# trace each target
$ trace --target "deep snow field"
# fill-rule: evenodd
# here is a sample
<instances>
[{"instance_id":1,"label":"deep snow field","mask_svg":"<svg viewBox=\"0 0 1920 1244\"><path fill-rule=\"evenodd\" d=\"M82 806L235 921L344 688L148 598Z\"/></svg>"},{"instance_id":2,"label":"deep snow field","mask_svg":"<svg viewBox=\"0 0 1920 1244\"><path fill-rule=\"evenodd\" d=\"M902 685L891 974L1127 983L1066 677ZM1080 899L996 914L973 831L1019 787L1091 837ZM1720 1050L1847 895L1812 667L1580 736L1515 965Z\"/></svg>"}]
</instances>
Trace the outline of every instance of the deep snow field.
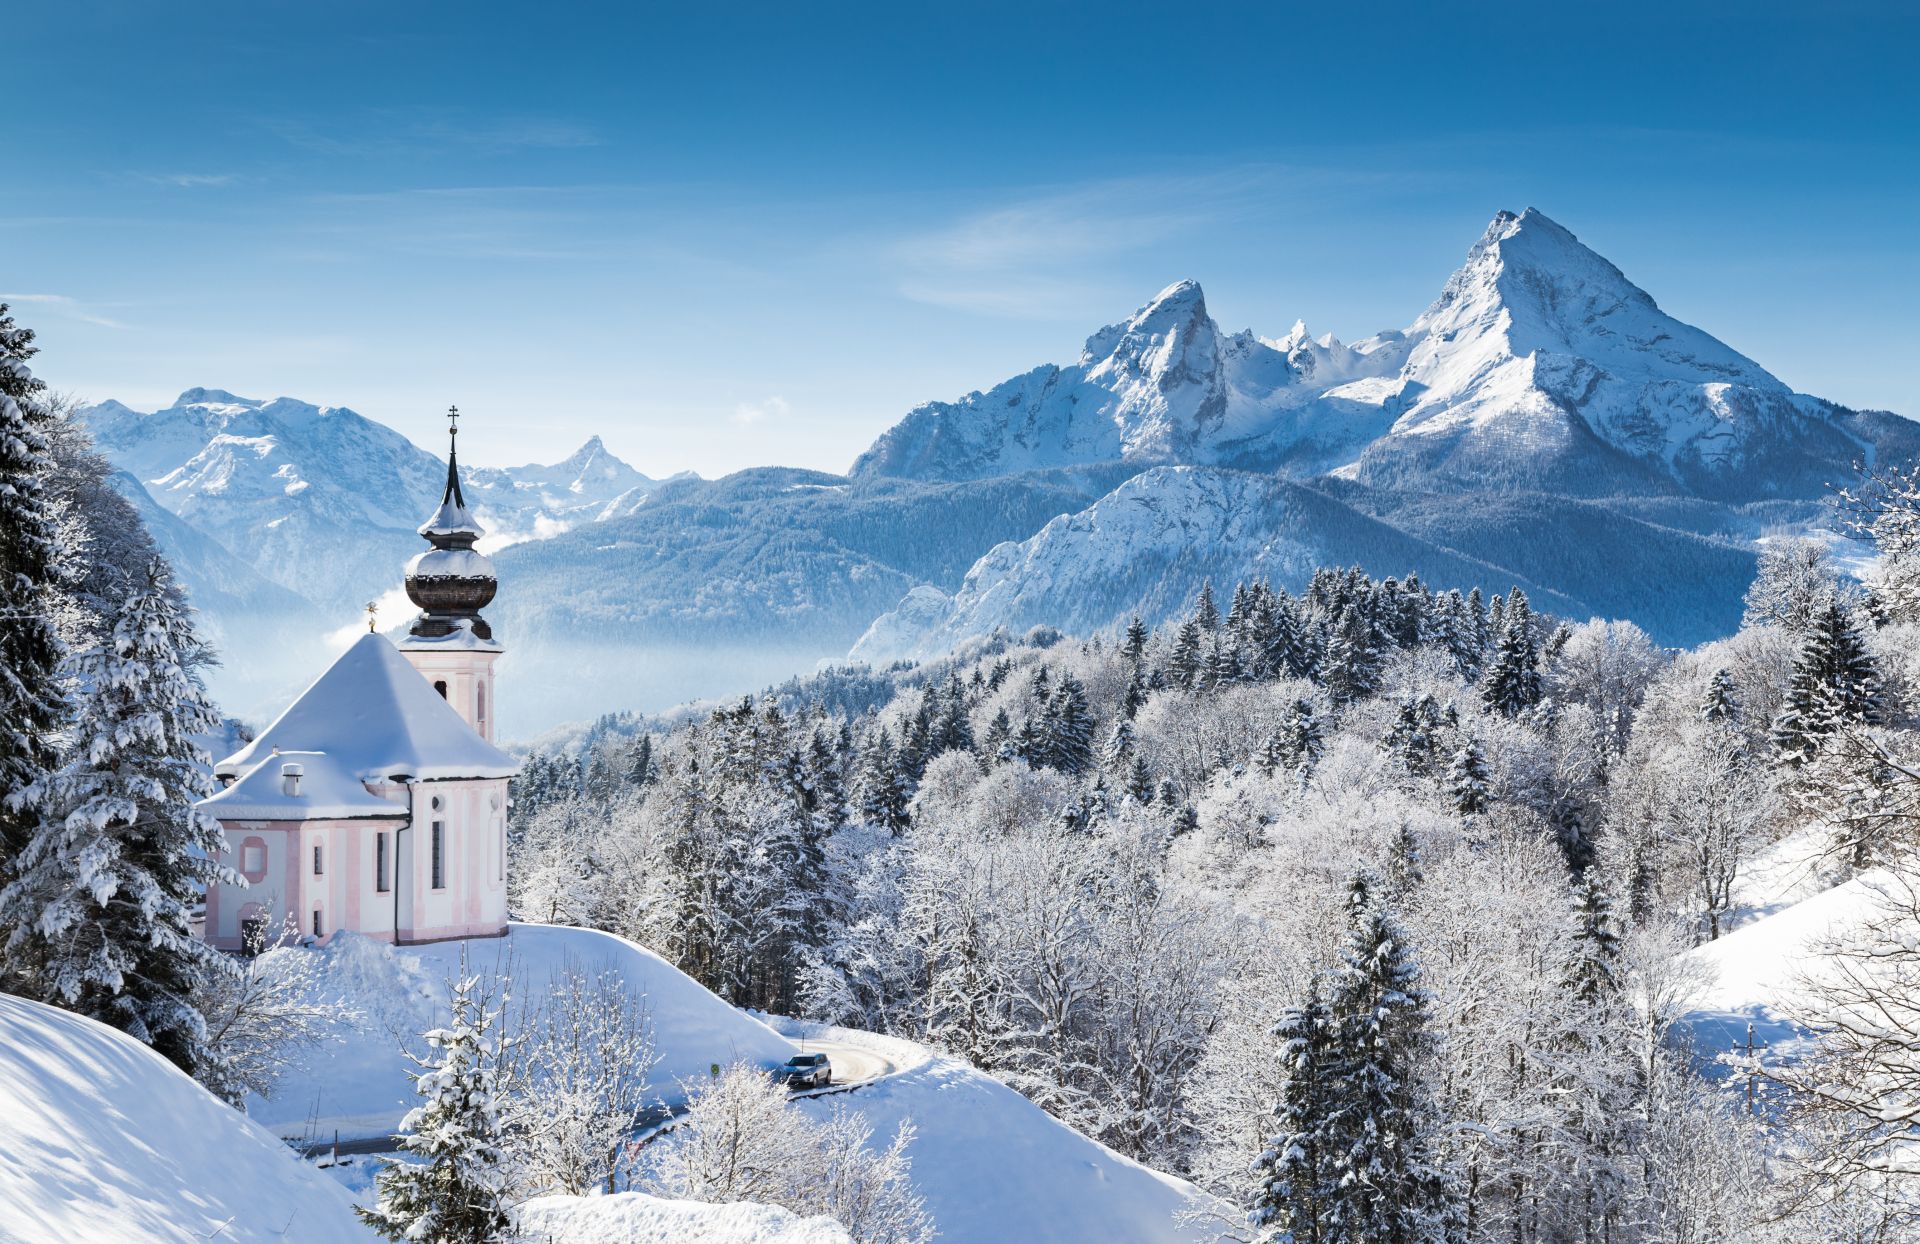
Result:
<instances>
[{"instance_id":1,"label":"deep snow field","mask_svg":"<svg viewBox=\"0 0 1920 1244\"><path fill-rule=\"evenodd\" d=\"M819 1120L839 1108L860 1111L871 1123L876 1143L887 1143L902 1121L911 1120L918 1134L910 1148L913 1181L933 1217L942 1241L985 1244L1007 1241L1164 1242L1205 1240L1207 1232L1182 1228L1175 1218L1199 1195L1189 1183L1139 1164L1068 1128L1006 1086L966 1064L908 1041L802 1021L775 1019L770 1022L795 1038L818 1038L877 1050L901 1068L899 1072L848 1094L800 1099L799 1107Z\"/></svg>"},{"instance_id":2,"label":"deep snow field","mask_svg":"<svg viewBox=\"0 0 1920 1244\"><path fill-rule=\"evenodd\" d=\"M1818 947L1831 936L1856 926L1876 909L1876 889L1886 877L1873 869L1836 884L1822 850L1825 840L1819 830L1804 830L1788 835L1745 866L1734 887L1736 928L1682 956L1699 978L1684 1021L1704 1062L1744 1049L1750 1024L1761 1061L1789 1058L1806 1034L1782 1014L1820 972Z\"/></svg>"},{"instance_id":3,"label":"deep snow field","mask_svg":"<svg viewBox=\"0 0 1920 1244\"><path fill-rule=\"evenodd\" d=\"M353 1215L348 1194L314 1169L300 1162L283 1143L209 1094L148 1047L108 1027L64 1011L0 994L0 1240L13 1244L122 1244L215 1239L236 1244L293 1240L319 1244L373 1239Z\"/></svg>"}]
</instances>

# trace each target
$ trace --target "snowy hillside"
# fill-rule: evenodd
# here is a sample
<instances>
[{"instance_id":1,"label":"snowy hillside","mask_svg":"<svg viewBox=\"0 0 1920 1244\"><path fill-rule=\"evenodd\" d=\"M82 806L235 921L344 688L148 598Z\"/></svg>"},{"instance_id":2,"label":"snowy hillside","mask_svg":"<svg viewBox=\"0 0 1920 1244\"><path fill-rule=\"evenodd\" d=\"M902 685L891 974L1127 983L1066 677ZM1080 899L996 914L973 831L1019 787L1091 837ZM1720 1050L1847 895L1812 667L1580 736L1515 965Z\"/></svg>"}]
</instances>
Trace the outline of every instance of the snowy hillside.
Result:
<instances>
[{"instance_id":1,"label":"snowy hillside","mask_svg":"<svg viewBox=\"0 0 1920 1244\"><path fill-rule=\"evenodd\" d=\"M147 1047L112 1029L64 1011L0 994L0 1184L0 1240L74 1243L217 1239L243 1244L294 1239L313 1244L356 1244L376 1238L356 1221L345 1192L301 1162L279 1141L213 1097Z\"/></svg>"},{"instance_id":2,"label":"snowy hillside","mask_svg":"<svg viewBox=\"0 0 1920 1244\"><path fill-rule=\"evenodd\" d=\"M656 1093L667 1102L681 1100L680 1081L705 1076L713 1063L774 1066L794 1053L790 1042L723 1002L651 952L615 936L591 930L514 923L507 938L446 942L398 949L351 934L337 935L324 951L325 967L318 986L327 996L342 997L361 1012L361 1019L339 1025L332 1041L313 1052L270 1100L249 1103L250 1117L288 1139L387 1136L416 1101L402 1047L417 1047L419 1033L445 1021L447 981L460 970L463 953L470 973L512 976L523 997L535 996L565 967L590 975L615 972L629 989L646 996L659 1062L651 1074Z\"/></svg>"},{"instance_id":3,"label":"snowy hillside","mask_svg":"<svg viewBox=\"0 0 1920 1244\"><path fill-rule=\"evenodd\" d=\"M796 1036L817 1035L850 1044L870 1043L906 1066L903 1071L849 1095L804 1100L800 1107L822 1119L838 1106L865 1114L877 1137L890 1137L903 1121L911 1120L918 1133L912 1149L914 1187L926 1200L942 1240L955 1244L987 1244L1010 1240L1045 1240L1071 1244L1166 1244L1210 1238L1204 1232L1182 1228L1177 1219L1199 1195L1191 1185L1123 1157L1057 1121L1010 1088L966 1064L905 1041L795 1021L776 1021Z\"/></svg>"}]
</instances>

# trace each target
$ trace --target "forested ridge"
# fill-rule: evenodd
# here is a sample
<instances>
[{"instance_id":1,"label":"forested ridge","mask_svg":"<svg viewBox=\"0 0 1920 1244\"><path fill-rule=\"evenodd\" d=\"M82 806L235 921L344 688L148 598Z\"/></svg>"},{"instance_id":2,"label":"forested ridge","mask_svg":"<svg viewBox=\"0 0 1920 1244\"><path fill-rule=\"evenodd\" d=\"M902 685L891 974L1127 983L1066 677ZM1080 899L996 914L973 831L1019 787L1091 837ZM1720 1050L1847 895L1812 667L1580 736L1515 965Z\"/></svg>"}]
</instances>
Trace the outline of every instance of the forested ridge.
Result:
<instances>
[{"instance_id":1,"label":"forested ridge","mask_svg":"<svg viewBox=\"0 0 1920 1244\"><path fill-rule=\"evenodd\" d=\"M1563 621L1534 611L1522 590L1487 596L1325 569L1297 597L1259 581L1203 591L1169 624L1092 639L996 635L927 665L828 670L665 729L609 716L569 747L529 755L514 801L515 906L524 918L605 926L655 947L730 1001L915 1038L962 1056L1123 1153L1196 1180L1218 1197L1219 1223L1259 1239L1675 1240L1761 1238L1789 1208L1850 1239L1896 1239L1898 1186L1835 1177L1784 1089L1757 1113L1698 1073L1720 1053L1688 1045L1689 950L1742 920L1738 880L1777 841L1814 825L1816 866L1839 878L1903 858L1907 820L1856 815L1865 797L1898 806L1920 690L1908 564L1891 555L1873 592L1841 579L1817 543L1782 539L1767 546L1737 635L1691 650L1662 650L1632 623Z\"/></svg>"}]
</instances>

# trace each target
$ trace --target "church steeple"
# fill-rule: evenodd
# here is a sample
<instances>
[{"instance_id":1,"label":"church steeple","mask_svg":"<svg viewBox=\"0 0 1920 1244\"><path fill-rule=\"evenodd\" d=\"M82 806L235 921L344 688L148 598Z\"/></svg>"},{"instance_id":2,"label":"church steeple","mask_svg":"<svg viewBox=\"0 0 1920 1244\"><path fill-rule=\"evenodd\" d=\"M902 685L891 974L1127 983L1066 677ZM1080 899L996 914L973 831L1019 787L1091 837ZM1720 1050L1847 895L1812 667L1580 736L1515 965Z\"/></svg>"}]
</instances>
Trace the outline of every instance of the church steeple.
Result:
<instances>
[{"instance_id":1,"label":"church steeple","mask_svg":"<svg viewBox=\"0 0 1920 1244\"><path fill-rule=\"evenodd\" d=\"M457 463L458 408L449 407L449 453L446 486L439 507L418 530L432 547L409 561L406 573L406 594L423 611L410 628L410 637L426 640L441 639L467 633L484 642L492 639L491 629L478 611L492 601L498 587L492 562L472 547L485 531L469 512L462 492Z\"/></svg>"},{"instance_id":2,"label":"church steeple","mask_svg":"<svg viewBox=\"0 0 1920 1244\"><path fill-rule=\"evenodd\" d=\"M448 408L449 453L446 483L442 500L437 510L417 531L436 547L441 549L468 548L485 532L467 509L461 487L457 463L458 405Z\"/></svg>"}]
</instances>

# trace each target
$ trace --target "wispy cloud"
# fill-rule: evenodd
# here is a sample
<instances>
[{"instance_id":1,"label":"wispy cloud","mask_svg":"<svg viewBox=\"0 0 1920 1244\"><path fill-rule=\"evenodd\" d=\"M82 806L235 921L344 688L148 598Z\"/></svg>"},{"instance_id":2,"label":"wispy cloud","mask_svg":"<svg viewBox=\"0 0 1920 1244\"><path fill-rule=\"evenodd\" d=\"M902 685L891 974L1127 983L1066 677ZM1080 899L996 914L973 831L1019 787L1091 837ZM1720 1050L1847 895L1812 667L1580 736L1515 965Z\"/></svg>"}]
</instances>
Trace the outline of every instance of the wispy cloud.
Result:
<instances>
[{"instance_id":1,"label":"wispy cloud","mask_svg":"<svg viewBox=\"0 0 1920 1244\"><path fill-rule=\"evenodd\" d=\"M145 179L153 183L181 188L210 188L230 186L241 180L240 175L229 173L180 173L148 174Z\"/></svg>"},{"instance_id":2,"label":"wispy cloud","mask_svg":"<svg viewBox=\"0 0 1920 1244\"><path fill-rule=\"evenodd\" d=\"M897 239L887 252L898 270L899 293L914 301L1001 316L1045 319L1079 306L1086 293L1085 274L1099 263L1241 222L1277 216L1290 203L1337 190L1347 192L1380 174L1271 165L1245 165L1215 171L1142 176L1032 189L1009 196L1004 202L979 206L944 225Z\"/></svg>"},{"instance_id":3,"label":"wispy cloud","mask_svg":"<svg viewBox=\"0 0 1920 1244\"><path fill-rule=\"evenodd\" d=\"M775 395L758 402L738 404L729 421L738 426L749 427L773 420L785 419L791 412L791 406L785 398Z\"/></svg>"},{"instance_id":4,"label":"wispy cloud","mask_svg":"<svg viewBox=\"0 0 1920 1244\"><path fill-rule=\"evenodd\" d=\"M97 326L125 330L129 325L90 310L85 304L68 296L56 294L14 293L0 293L0 303L15 304L27 304L43 307L53 314L68 319Z\"/></svg>"},{"instance_id":5,"label":"wispy cloud","mask_svg":"<svg viewBox=\"0 0 1920 1244\"><path fill-rule=\"evenodd\" d=\"M533 150L563 150L596 146L601 140L595 130L577 123L558 119L520 116L480 116L456 110L388 110L369 110L350 123L323 128L300 118L276 118L265 121L266 128L288 144L321 154L363 157L433 154L444 152L497 155Z\"/></svg>"}]
</instances>

